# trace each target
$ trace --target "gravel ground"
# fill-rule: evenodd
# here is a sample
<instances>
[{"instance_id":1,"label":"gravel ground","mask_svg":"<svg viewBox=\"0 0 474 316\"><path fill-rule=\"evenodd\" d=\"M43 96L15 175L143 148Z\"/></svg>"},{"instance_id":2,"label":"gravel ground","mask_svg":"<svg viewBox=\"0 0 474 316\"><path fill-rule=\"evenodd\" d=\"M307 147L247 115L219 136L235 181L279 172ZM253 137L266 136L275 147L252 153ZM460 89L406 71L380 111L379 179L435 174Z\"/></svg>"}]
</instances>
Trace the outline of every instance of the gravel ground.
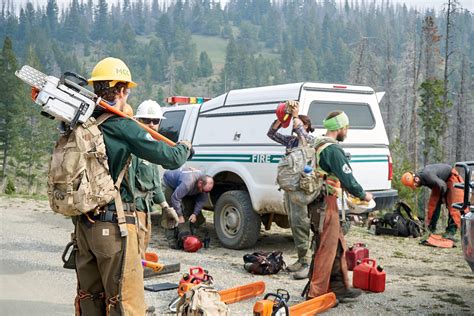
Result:
<instances>
[{"instance_id":1,"label":"gravel ground","mask_svg":"<svg viewBox=\"0 0 474 316\"><path fill-rule=\"evenodd\" d=\"M72 315L76 281L74 271L63 269L60 256L72 230L72 221L50 211L47 202L0 196L0 208L3 220L0 225L0 315ZM460 247L451 249L439 249L419 245L419 240L411 238L380 237L369 234L365 228L353 226L347 236L348 244L363 242L367 244L372 258L377 259L387 272L387 284L385 293L366 293L356 300L341 305L325 313L329 315L367 315L432 314L474 315L474 301L471 294L474 288L474 276L463 259ZM290 265L296 258L290 231L273 226L271 231L262 231L261 237L255 248L239 251L221 248L212 226L212 213L208 213L208 221L200 232L209 231L211 238L211 247L195 253L189 253L168 249L159 223L159 216L152 216L154 232L149 251L157 251L163 264L181 262L181 272L146 280L146 284L169 282L177 283L183 273L193 266L202 265L214 277L216 289L221 289L260 280L266 281L266 292L274 292L281 287L290 292L290 305L301 301L300 293L306 281L294 281L286 271L270 276L254 276L243 270L243 254L259 250L280 250L284 252L285 260ZM176 291L154 293L146 291L147 303L156 307L159 315L166 314L168 302L176 295ZM251 315L254 299L230 305L232 315Z\"/></svg>"}]
</instances>

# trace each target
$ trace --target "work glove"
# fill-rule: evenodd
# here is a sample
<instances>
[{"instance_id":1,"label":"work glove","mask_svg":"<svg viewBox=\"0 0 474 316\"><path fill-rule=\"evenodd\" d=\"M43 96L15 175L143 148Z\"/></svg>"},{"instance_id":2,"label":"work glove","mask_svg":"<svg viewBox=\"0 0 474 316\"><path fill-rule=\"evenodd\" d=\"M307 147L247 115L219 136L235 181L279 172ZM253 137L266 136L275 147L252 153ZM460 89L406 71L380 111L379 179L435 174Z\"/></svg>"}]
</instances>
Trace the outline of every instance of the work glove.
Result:
<instances>
[{"instance_id":1,"label":"work glove","mask_svg":"<svg viewBox=\"0 0 474 316\"><path fill-rule=\"evenodd\" d=\"M178 215L175 209L169 206L167 206L162 208L162 215L164 219L164 224L165 228L170 229L172 229L178 226Z\"/></svg>"},{"instance_id":2,"label":"work glove","mask_svg":"<svg viewBox=\"0 0 474 316\"><path fill-rule=\"evenodd\" d=\"M292 114L293 117L295 117L298 115L299 109L299 101L289 100L285 102L286 104L286 111L288 114Z\"/></svg>"},{"instance_id":3,"label":"work glove","mask_svg":"<svg viewBox=\"0 0 474 316\"><path fill-rule=\"evenodd\" d=\"M192 159L192 156L193 158L195 152L192 146L192 143L190 141L186 140L181 140L181 141L177 143L179 144L183 144L188 147L190 153L187 160Z\"/></svg>"}]
</instances>

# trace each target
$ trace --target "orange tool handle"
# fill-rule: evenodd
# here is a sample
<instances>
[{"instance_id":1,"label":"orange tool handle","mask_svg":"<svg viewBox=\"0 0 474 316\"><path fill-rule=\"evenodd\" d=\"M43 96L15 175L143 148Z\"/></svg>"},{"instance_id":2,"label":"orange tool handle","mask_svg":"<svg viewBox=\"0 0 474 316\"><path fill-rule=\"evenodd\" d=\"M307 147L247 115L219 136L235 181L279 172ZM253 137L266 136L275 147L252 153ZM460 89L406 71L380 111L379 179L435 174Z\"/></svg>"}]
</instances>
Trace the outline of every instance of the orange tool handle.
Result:
<instances>
[{"instance_id":1,"label":"orange tool handle","mask_svg":"<svg viewBox=\"0 0 474 316\"><path fill-rule=\"evenodd\" d=\"M163 141L169 145L171 146L175 146L176 144L171 140L160 134L146 125L140 122L134 118L127 115L118 109L113 106L109 105L106 101L100 100L98 104L98 105L102 107L108 111L119 116L129 118L134 121L141 127L147 131L154 139L159 141Z\"/></svg>"},{"instance_id":2,"label":"orange tool handle","mask_svg":"<svg viewBox=\"0 0 474 316\"><path fill-rule=\"evenodd\" d=\"M142 260L142 266L145 267L152 269L155 272L159 272L164 269L164 265L156 262L152 262L144 260Z\"/></svg>"}]
</instances>

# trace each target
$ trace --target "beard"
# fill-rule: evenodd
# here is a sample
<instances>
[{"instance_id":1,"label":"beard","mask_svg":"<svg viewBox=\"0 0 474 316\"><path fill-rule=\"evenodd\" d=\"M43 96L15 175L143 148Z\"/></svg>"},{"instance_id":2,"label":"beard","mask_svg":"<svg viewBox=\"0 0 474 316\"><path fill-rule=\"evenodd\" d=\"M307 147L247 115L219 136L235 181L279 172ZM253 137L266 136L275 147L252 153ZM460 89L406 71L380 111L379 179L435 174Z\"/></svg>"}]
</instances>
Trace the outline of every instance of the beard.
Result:
<instances>
[{"instance_id":1,"label":"beard","mask_svg":"<svg viewBox=\"0 0 474 316\"><path fill-rule=\"evenodd\" d=\"M345 137L345 135L339 134L338 134L336 138L337 141L342 142L344 141Z\"/></svg>"}]
</instances>

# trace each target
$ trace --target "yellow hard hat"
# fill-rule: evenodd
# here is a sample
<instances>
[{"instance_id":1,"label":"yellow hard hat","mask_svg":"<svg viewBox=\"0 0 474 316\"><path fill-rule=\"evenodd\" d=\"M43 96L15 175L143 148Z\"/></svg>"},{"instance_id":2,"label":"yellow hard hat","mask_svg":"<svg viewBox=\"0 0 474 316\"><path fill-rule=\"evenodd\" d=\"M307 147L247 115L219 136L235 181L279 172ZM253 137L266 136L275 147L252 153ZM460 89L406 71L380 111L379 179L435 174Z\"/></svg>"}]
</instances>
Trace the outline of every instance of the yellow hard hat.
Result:
<instances>
[{"instance_id":1,"label":"yellow hard hat","mask_svg":"<svg viewBox=\"0 0 474 316\"><path fill-rule=\"evenodd\" d=\"M91 84L95 81L110 81L110 87L114 87L118 82L127 82L129 89L138 85L132 81L132 79L130 71L126 64L122 60L112 57L108 57L98 62L92 71L91 78L88 79L88 83Z\"/></svg>"}]
</instances>

